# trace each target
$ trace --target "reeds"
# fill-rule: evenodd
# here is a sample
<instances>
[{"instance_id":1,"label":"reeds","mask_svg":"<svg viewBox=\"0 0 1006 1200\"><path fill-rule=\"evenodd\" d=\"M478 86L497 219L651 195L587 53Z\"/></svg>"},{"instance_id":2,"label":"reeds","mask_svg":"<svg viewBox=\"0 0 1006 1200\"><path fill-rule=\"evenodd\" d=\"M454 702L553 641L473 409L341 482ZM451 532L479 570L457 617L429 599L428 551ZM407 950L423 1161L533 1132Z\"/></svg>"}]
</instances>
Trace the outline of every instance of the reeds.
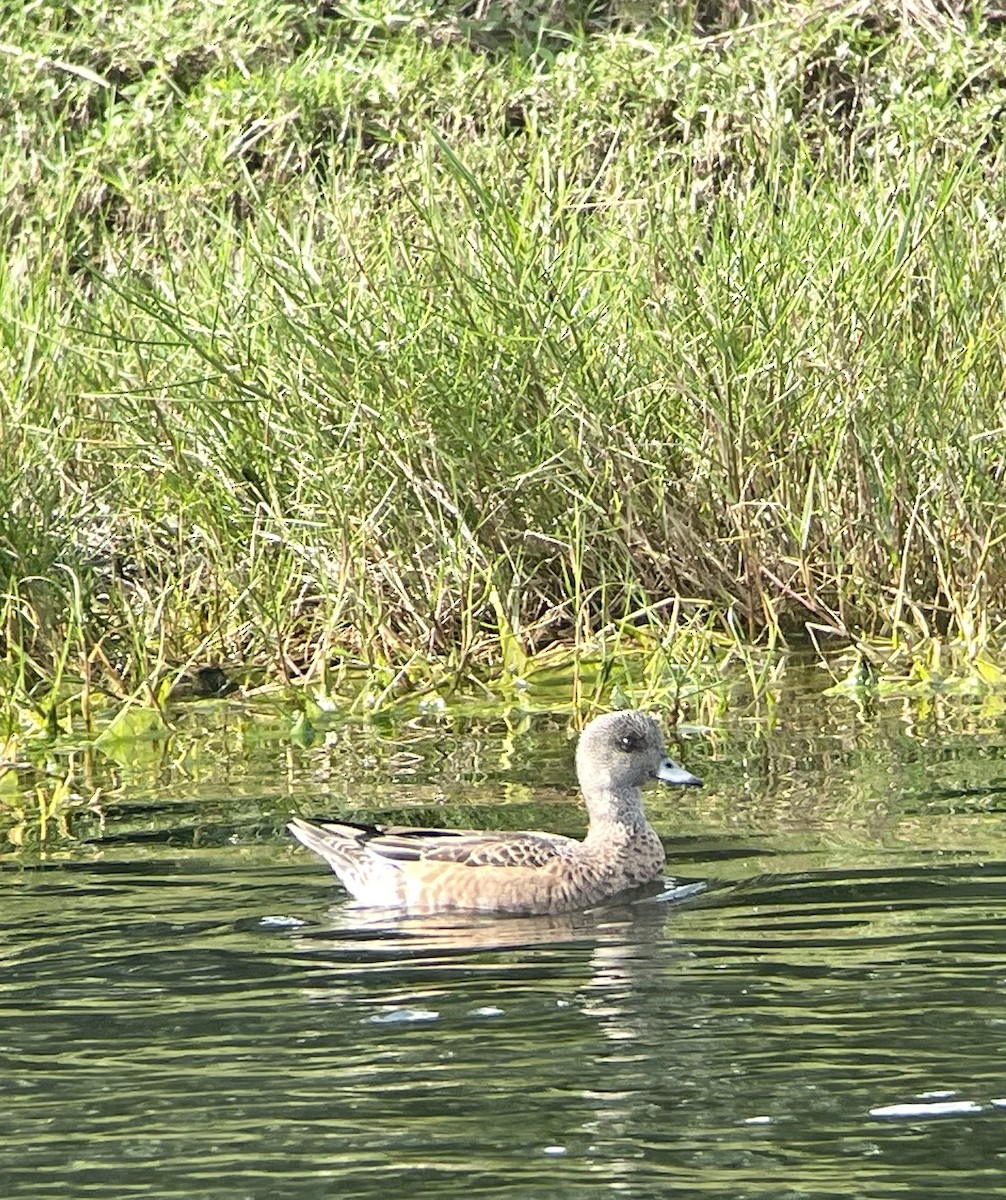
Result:
<instances>
[{"instance_id":1,"label":"reeds","mask_svg":"<svg viewBox=\"0 0 1006 1200\"><path fill-rule=\"evenodd\" d=\"M187 669L210 661L335 689L339 670L364 666L385 698L406 687L447 690L474 677L518 678L559 656L621 653L623 636L653 657L654 687L699 653L668 637L704 630L712 658L782 639L852 642L888 658L939 641L958 665L993 660L1006 610L1002 535L1005 377L1001 33L964 12L879 5L722 6L713 33L585 11L577 28L568 10L474 6L468 26L447 8L386 3L328 19L284 9L167 8L154 26L91 5L23 10L0 59L14 120L0 145L6 263L0 282L0 657L6 695L47 723L70 696L86 719L95 691L154 705ZM749 677L764 678L764 664L749 654Z\"/></svg>"}]
</instances>

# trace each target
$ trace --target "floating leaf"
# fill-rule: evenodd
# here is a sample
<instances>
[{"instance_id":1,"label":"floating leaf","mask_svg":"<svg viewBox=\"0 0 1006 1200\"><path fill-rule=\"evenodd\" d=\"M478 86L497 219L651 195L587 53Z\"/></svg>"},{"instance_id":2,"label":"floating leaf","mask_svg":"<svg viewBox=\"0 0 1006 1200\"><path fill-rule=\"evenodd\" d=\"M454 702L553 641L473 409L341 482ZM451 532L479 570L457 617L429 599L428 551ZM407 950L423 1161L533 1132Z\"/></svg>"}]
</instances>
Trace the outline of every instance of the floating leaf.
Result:
<instances>
[{"instance_id":1,"label":"floating leaf","mask_svg":"<svg viewBox=\"0 0 1006 1200\"><path fill-rule=\"evenodd\" d=\"M878 677L876 669L866 656L862 654L858 654L848 675L831 687L823 691L823 695L835 695L875 691L878 686Z\"/></svg>"},{"instance_id":2,"label":"floating leaf","mask_svg":"<svg viewBox=\"0 0 1006 1200\"><path fill-rule=\"evenodd\" d=\"M135 705L123 708L96 740L95 745L107 753L114 747L141 741L145 742L166 740L170 733L170 729L158 708ZM113 753L112 757L119 757Z\"/></svg>"}]
</instances>

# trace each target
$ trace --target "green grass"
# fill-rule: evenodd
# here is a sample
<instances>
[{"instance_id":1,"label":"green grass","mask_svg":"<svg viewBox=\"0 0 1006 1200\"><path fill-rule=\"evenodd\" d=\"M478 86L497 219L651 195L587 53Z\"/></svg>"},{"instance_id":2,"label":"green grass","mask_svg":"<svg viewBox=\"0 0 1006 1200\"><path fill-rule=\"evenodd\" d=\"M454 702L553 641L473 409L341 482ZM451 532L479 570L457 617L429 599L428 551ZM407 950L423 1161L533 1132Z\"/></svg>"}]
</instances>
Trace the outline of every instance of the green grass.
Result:
<instances>
[{"instance_id":1,"label":"green grass","mask_svg":"<svg viewBox=\"0 0 1006 1200\"><path fill-rule=\"evenodd\" d=\"M1006 602L1002 541L1006 354L1003 142L1006 36L976 10L853 4L712 5L635 22L631 5L359 3L355 6L150 4L25 5L8 16L1 53L0 237L0 709L9 725L29 713L50 733L69 701L86 718L103 696L159 704L173 680L194 665L220 661L243 678L310 683L335 694L346 672L367 672L370 702L534 672L535 664L642 652L648 691L708 687L738 655L756 689L773 670L752 646L849 641L893 670L942 650L941 668L994 683Z\"/></svg>"}]
</instances>

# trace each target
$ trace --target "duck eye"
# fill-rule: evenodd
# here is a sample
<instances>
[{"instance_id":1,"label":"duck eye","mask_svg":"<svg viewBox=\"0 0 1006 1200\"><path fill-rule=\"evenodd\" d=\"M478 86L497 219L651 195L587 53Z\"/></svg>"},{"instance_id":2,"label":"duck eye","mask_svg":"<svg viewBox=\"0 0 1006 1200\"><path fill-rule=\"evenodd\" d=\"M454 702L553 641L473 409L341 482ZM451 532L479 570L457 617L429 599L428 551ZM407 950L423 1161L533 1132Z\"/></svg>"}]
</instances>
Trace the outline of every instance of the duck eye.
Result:
<instances>
[{"instance_id":1,"label":"duck eye","mask_svg":"<svg viewBox=\"0 0 1006 1200\"><path fill-rule=\"evenodd\" d=\"M618 746L623 752L630 753L638 750L642 744L641 738L637 735L633 734L627 734L619 739Z\"/></svg>"}]
</instances>

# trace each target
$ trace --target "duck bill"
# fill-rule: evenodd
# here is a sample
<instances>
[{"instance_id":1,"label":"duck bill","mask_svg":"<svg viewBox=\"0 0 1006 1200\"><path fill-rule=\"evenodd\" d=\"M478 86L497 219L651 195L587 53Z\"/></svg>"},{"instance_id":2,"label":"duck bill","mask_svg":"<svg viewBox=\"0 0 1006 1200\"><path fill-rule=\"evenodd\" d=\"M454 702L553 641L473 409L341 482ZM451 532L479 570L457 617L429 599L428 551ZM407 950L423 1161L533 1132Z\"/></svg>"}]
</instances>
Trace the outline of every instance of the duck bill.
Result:
<instances>
[{"instance_id":1,"label":"duck bill","mask_svg":"<svg viewBox=\"0 0 1006 1200\"><path fill-rule=\"evenodd\" d=\"M670 759L665 759L657 769L656 777L667 784L679 786L701 786L703 781Z\"/></svg>"}]
</instances>

